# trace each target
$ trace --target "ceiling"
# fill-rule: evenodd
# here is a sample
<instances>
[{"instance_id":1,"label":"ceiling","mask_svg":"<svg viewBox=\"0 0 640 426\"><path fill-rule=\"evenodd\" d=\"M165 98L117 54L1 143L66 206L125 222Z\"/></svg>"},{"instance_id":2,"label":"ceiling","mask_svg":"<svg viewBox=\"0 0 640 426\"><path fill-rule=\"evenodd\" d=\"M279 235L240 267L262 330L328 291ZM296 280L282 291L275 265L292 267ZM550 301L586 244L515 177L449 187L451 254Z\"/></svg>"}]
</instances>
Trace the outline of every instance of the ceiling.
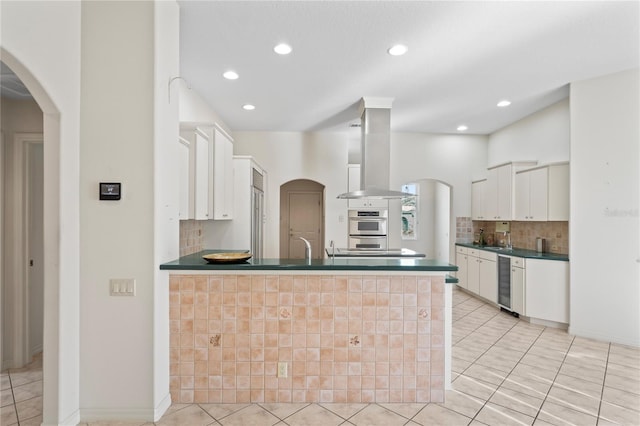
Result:
<instances>
[{"instance_id":1,"label":"ceiling","mask_svg":"<svg viewBox=\"0 0 640 426\"><path fill-rule=\"evenodd\" d=\"M640 62L640 3L603 1L495 2L359 1L181 1L180 74L234 131L342 131L358 121L358 102L362 96L394 98L391 119L392 132L456 133L458 124L468 125L466 133L487 134L569 96L568 83L638 67ZM403 56L390 56L386 49L397 43L407 44L409 51ZM275 54L272 47L281 42L290 43L294 52L285 56ZM238 80L225 80L221 74L231 69L239 74ZM499 108L495 105L502 99L513 101L509 107ZM248 103L256 105L255 111L244 111L241 106Z\"/></svg>"}]
</instances>

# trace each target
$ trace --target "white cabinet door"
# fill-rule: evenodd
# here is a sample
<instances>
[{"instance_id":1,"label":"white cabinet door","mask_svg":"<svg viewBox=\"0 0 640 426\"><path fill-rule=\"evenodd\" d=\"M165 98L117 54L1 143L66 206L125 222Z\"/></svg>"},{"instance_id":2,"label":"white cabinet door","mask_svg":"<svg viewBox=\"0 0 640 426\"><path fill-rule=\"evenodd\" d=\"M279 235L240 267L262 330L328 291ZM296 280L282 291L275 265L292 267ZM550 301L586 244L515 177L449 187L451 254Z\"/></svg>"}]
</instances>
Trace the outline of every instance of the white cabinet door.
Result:
<instances>
[{"instance_id":1,"label":"white cabinet door","mask_svg":"<svg viewBox=\"0 0 640 426\"><path fill-rule=\"evenodd\" d=\"M526 316L565 324L569 322L569 262L552 260L526 259Z\"/></svg>"},{"instance_id":2,"label":"white cabinet door","mask_svg":"<svg viewBox=\"0 0 640 426\"><path fill-rule=\"evenodd\" d=\"M512 166L509 164L497 168L498 177L497 198L497 215L496 219L503 221L512 219L512 199L513 183Z\"/></svg>"},{"instance_id":3,"label":"white cabinet door","mask_svg":"<svg viewBox=\"0 0 640 426\"><path fill-rule=\"evenodd\" d=\"M485 189L485 195L484 214L485 220L496 220L498 215L498 172L497 168L492 168L487 171L487 179Z\"/></svg>"},{"instance_id":4,"label":"white cabinet door","mask_svg":"<svg viewBox=\"0 0 640 426\"><path fill-rule=\"evenodd\" d=\"M196 129L194 134L195 138L195 174L195 212L194 216L196 220L207 220L213 218L213 198L211 182L212 182L213 172L211 165L213 162L213 142L208 134L200 129Z\"/></svg>"},{"instance_id":5,"label":"white cabinet door","mask_svg":"<svg viewBox=\"0 0 640 426\"><path fill-rule=\"evenodd\" d=\"M521 172L516 174L515 179L515 220L520 221L524 221L529 220L530 202L530 174L526 172Z\"/></svg>"},{"instance_id":6,"label":"white cabinet door","mask_svg":"<svg viewBox=\"0 0 640 426\"><path fill-rule=\"evenodd\" d=\"M230 139L216 128L214 131L214 151L213 196L214 200L213 205L213 219L218 220L229 220L233 218L233 144Z\"/></svg>"},{"instance_id":7,"label":"white cabinet door","mask_svg":"<svg viewBox=\"0 0 640 426\"><path fill-rule=\"evenodd\" d=\"M547 221L548 195L548 169L545 167L529 171L529 220L538 221Z\"/></svg>"},{"instance_id":8,"label":"white cabinet door","mask_svg":"<svg viewBox=\"0 0 640 426\"><path fill-rule=\"evenodd\" d=\"M467 267L468 256L466 253L466 248L458 247L456 251L456 265L458 266L458 270L456 273L456 277L458 280L457 286L467 289L468 273L468 265Z\"/></svg>"},{"instance_id":9,"label":"white cabinet door","mask_svg":"<svg viewBox=\"0 0 640 426\"><path fill-rule=\"evenodd\" d=\"M525 271L524 269L514 265L513 261L512 259L511 274L511 310L521 315L530 315L525 310Z\"/></svg>"},{"instance_id":10,"label":"white cabinet door","mask_svg":"<svg viewBox=\"0 0 640 426\"><path fill-rule=\"evenodd\" d=\"M472 220L485 220L485 197L487 184L487 180L482 180L480 181L472 182L472 193L471 204Z\"/></svg>"},{"instance_id":11,"label":"white cabinet door","mask_svg":"<svg viewBox=\"0 0 640 426\"><path fill-rule=\"evenodd\" d=\"M467 289L472 292L476 294L480 294L480 285L479 281L480 275L480 261L479 257L470 255L469 253L467 261L467 271L468 275L467 284Z\"/></svg>"},{"instance_id":12,"label":"white cabinet door","mask_svg":"<svg viewBox=\"0 0 640 426\"><path fill-rule=\"evenodd\" d=\"M193 170L192 159L192 144L187 138L180 137L178 142L179 146L178 160L179 162L179 207L178 216L180 220L194 219L194 178L191 172Z\"/></svg>"},{"instance_id":13,"label":"white cabinet door","mask_svg":"<svg viewBox=\"0 0 640 426\"><path fill-rule=\"evenodd\" d=\"M497 256L495 253L485 252L481 251L479 261L479 295L493 303L497 303L498 293L497 268Z\"/></svg>"}]
</instances>

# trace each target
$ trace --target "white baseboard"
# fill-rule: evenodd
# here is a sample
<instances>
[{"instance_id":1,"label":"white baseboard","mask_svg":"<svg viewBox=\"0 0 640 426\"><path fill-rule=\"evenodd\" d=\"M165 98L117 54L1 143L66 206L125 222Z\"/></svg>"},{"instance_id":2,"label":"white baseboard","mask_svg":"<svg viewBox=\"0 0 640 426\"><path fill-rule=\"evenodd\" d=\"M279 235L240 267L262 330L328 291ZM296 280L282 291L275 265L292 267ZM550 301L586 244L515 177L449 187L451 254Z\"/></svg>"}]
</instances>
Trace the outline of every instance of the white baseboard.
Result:
<instances>
[{"instance_id":1,"label":"white baseboard","mask_svg":"<svg viewBox=\"0 0 640 426\"><path fill-rule=\"evenodd\" d=\"M623 345L636 347L640 347L640 336L635 336L633 339L628 336L622 336L613 334L603 333L597 332L592 330L584 329L570 325L568 329L568 333L575 336L597 340L605 342L609 342Z\"/></svg>"},{"instance_id":2,"label":"white baseboard","mask_svg":"<svg viewBox=\"0 0 640 426\"><path fill-rule=\"evenodd\" d=\"M165 413L171 405L171 395L172 394L168 393L167 394L158 405L155 409L153 422L156 422L160 420L160 419Z\"/></svg>"},{"instance_id":3,"label":"white baseboard","mask_svg":"<svg viewBox=\"0 0 640 426\"><path fill-rule=\"evenodd\" d=\"M61 421L52 423L47 422L43 421L44 422L40 425L43 426L67 426L65 425L73 426L78 425L79 422L80 424L80 414L78 410L77 410L65 419Z\"/></svg>"},{"instance_id":4,"label":"white baseboard","mask_svg":"<svg viewBox=\"0 0 640 426\"><path fill-rule=\"evenodd\" d=\"M104 409L98 408L94 409L90 408L84 408L80 410L80 421L74 424L81 422L85 423L98 422L123 421L126 422L131 421L152 422L154 418L155 410L151 408L118 409Z\"/></svg>"}]
</instances>

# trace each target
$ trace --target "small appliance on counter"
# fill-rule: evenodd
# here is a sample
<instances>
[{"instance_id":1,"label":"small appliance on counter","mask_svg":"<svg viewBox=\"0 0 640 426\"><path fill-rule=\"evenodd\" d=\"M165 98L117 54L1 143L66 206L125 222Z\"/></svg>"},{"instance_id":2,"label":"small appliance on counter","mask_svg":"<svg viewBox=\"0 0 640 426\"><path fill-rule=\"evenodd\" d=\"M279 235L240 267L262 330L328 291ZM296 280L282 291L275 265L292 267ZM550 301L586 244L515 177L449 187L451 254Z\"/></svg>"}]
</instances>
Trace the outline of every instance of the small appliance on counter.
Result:
<instances>
[{"instance_id":1,"label":"small appliance on counter","mask_svg":"<svg viewBox=\"0 0 640 426\"><path fill-rule=\"evenodd\" d=\"M536 237L536 250L538 253L542 253L546 251L546 239L538 237L537 239Z\"/></svg>"}]
</instances>

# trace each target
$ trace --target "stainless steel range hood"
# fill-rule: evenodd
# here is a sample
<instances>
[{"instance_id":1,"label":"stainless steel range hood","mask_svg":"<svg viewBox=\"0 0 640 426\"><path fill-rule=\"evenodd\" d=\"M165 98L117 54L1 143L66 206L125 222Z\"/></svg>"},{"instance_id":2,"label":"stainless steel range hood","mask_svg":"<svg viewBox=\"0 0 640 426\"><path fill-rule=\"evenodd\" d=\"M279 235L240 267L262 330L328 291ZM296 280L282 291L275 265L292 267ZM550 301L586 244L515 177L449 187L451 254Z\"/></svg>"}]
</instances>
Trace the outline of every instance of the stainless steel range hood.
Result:
<instances>
[{"instance_id":1,"label":"stainless steel range hood","mask_svg":"<svg viewBox=\"0 0 640 426\"><path fill-rule=\"evenodd\" d=\"M379 98L363 97L360 104L361 120L361 179L360 190L340 194L337 198L342 199L376 198L381 199L399 199L413 194L397 191L389 190L390 174L390 114L393 98Z\"/></svg>"}]
</instances>

